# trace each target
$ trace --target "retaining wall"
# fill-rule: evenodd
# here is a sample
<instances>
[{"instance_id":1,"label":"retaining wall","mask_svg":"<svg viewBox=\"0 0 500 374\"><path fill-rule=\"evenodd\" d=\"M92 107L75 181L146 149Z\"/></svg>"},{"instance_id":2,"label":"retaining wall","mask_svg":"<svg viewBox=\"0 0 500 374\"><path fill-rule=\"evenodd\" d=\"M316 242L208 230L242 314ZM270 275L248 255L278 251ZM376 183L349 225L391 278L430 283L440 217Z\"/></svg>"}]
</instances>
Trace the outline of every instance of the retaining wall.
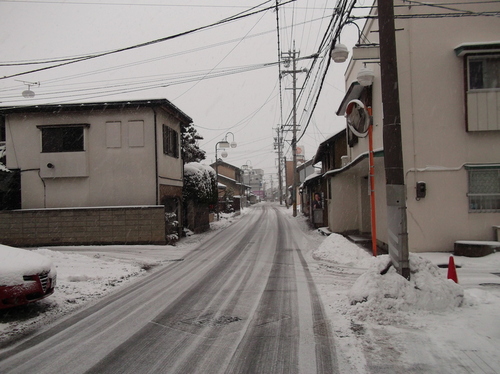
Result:
<instances>
[{"instance_id":1,"label":"retaining wall","mask_svg":"<svg viewBox=\"0 0 500 374\"><path fill-rule=\"evenodd\" d=\"M165 233L165 216L164 205L158 206L106 207L27 210L0 211L0 243L11 246L26 247L49 245L94 245L117 244L166 244Z\"/></svg>"}]
</instances>

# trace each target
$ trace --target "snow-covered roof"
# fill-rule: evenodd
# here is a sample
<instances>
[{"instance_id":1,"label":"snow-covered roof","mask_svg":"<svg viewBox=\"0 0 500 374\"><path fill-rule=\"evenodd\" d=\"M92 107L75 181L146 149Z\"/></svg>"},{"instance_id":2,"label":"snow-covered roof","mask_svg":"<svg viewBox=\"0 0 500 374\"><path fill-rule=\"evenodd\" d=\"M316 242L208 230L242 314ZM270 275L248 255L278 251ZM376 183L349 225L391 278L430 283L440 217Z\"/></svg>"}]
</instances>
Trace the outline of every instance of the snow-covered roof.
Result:
<instances>
[{"instance_id":1,"label":"snow-covered roof","mask_svg":"<svg viewBox=\"0 0 500 374\"><path fill-rule=\"evenodd\" d=\"M345 166L338 169L331 170L325 173L323 176L328 176L337 174L349 169L361 161L369 156L369 151L368 151L358 155L356 158L346 165ZM374 156L377 157L383 155L383 148L379 148L379 149L374 150Z\"/></svg>"}]
</instances>

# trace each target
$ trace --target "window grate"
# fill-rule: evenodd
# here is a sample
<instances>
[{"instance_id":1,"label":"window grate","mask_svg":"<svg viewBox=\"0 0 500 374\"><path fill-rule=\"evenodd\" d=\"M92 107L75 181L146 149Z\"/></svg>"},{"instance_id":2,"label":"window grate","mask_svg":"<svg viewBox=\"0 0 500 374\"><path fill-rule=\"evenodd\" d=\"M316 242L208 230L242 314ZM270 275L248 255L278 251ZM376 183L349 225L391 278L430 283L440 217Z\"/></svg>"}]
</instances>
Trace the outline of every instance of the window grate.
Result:
<instances>
[{"instance_id":1,"label":"window grate","mask_svg":"<svg viewBox=\"0 0 500 374\"><path fill-rule=\"evenodd\" d=\"M469 212L500 212L500 170L496 169L483 169L479 170L468 170L469 180L469 191L468 195L469 201Z\"/></svg>"}]
</instances>

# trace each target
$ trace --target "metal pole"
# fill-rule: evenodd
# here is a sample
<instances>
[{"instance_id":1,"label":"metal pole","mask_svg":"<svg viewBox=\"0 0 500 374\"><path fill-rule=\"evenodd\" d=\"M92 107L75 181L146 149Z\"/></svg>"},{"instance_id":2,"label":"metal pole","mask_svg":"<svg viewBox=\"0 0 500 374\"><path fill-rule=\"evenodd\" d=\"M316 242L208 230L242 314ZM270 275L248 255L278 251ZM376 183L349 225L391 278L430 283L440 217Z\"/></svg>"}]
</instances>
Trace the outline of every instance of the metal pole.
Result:
<instances>
[{"instance_id":1,"label":"metal pole","mask_svg":"<svg viewBox=\"0 0 500 374\"><path fill-rule=\"evenodd\" d=\"M388 236L389 252L392 262L399 274L408 279L410 278L407 224L406 198L403 163L399 98L397 60L393 0L378 0L378 11L380 46L381 84L382 88L384 161L386 177Z\"/></svg>"},{"instance_id":2,"label":"metal pole","mask_svg":"<svg viewBox=\"0 0 500 374\"><path fill-rule=\"evenodd\" d=\"M373 256L377 256L377 243L376 220L375 187L375 167L374 162L373 139L373 124L370 124L368 131L369 143L369 164L370 194L371 216L371 224L372 252ZM372 115L370 107L369 112L370 116Z\"/></svg>"}]
</instances>

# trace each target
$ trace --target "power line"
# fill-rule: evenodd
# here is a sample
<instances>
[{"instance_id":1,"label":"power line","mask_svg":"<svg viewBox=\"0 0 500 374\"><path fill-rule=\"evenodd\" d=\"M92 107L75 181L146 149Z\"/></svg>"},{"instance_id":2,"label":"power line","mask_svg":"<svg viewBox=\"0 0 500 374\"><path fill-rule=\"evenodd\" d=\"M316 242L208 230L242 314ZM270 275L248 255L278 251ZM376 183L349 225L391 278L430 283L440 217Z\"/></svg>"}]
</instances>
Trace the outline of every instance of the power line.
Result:
<instances>
[{"instance_id":1,"label":"power line","mask_svg":"<svg viewBox=\"0 0 500 374\"><path fill-rule=\"evenodd\" d=\"M471 13L433 13L411 14L407 14L405 15L401 14L393 16L396 19L424 19L451 18L472 17L487 16L496 17L500 17L500 11L495 11L491 12ZM377 19L379 16L357 16L351 18L352 20L367 19Z\"/></svg>"},{"instance_id":2,"label":"power line","mask_svg":"<svg viewBox=\"0 0 500 374\"><path fill-rule=\"evenodd\" d=\"M60 95L55 97L51 97L52 100L60 98L66 98L74 96L77 96L81 98L89 98L86 96L90 95L94 98L102 96L115 95L141 91L188 83L202 79L209 79L238 74L275 66L277 62L269 63L229 69L222 69L209 75L205 73L200 76L190 75L192 76L182 76L175 79L168 79L158 82L158 80L147 82L127 83L111 85L112 86L91 87L86 89L70 90L47 93L41 93L37 96L42 96ZM14 98L14 96L3 96L1 97L3 103L9 103L4 99ZM73 92L78 92L79 94L67 96ZM82 90L88 91L88 94L82 94Z\"/></svg>"},{"instance_id":3,"label":"power line","mask_svg":"<svg viewBox=\"0 0 500 374\"><path fill-rule=\"evenodd\" d=\"M130 63L121 65L117 65L113 68L108 68L107 72L112 69L118 69L122 67L127 67L159 60L167 58L175 57L208 49L221 46L232 43L239 42L242 38L236 38L220 42L206 45L192 49L152 58L134 63ZM102 52L96 52L94 53L89 53L84 55L61 57L50 59L25 60L15 61L8 61L0 62L0 67L14 66L31 65L53 63L78 59L90 55L104 53ZM246 39L258 37L271 33L273 33L277 30L271 30L265 31L258 33L245 36ZM303 25L323 20L326 16L315 18L295 25ZM289 26L285 27L281 27L281 29L286 29L291 27ZM60 80L68 77L57 79ZM80 74L75 76L81 76Z\"/></svg>"},{"instance_id":4,"label":"power line","mask_svg":"<svg viewBox=\"0 0 500 374\"><path fill-rule=\"evenodd\" d=\"M75 59L76 60L62 62L58 64L46 67L31 70L25 72L17 73L2 77L0 77L0 80L19 76L27 74L51 69L97 58L135 49L144 47L174 39L179 37L184 36L203 30L248 17L260 13L276 8L273 6L253 11L251 10L268 2L269 0L255 7L253 7L248 10L208 25L203 26L158 39L134 45L105 52L99 54L91 55ZM283 6L298 0L288 0L278 5Z\"/></svg>"},{"instance_id":5,"label":"power line","mask_svg":"<svg viewBox=\"0 0 500 374\"><path fill-rule=\"evenodd\" d=\"M334 47L337 39L339 38L341 30L347 19L349 19L352 11L357 0L351 0L351 2L348 6L347 1L349 0L343 0L339 2L340 6L336 10L332 16L332 30L328 29L327 32L331 37L332 41L331 42L330 51ZM328 50L325 57L327 60L326 66L321 79L317 94L308 118L306 125L302 131L302 135L297 139L297 142L301 140L305 133L310 123L318 102L331 61L329 57L329 50ZM327 38L325 33L325 35L325 41Z\"/></svg>"},{"instance_id":6,"label":"power line","mask_svg":"<svg viewBox=\"0 0 500 374\"><path fill-rule=\"evenodd\" d=\"M213 4L209 5L205 4L173 4L151 3L121 3L101 2L73 1L46 1L24 0L0 0L0 3L26 3L44 5L82 5L115 6L126 6L155 7L173 7L206 8L248 8L243 5L217 5Z\"/></svg>"}]
</instances>

